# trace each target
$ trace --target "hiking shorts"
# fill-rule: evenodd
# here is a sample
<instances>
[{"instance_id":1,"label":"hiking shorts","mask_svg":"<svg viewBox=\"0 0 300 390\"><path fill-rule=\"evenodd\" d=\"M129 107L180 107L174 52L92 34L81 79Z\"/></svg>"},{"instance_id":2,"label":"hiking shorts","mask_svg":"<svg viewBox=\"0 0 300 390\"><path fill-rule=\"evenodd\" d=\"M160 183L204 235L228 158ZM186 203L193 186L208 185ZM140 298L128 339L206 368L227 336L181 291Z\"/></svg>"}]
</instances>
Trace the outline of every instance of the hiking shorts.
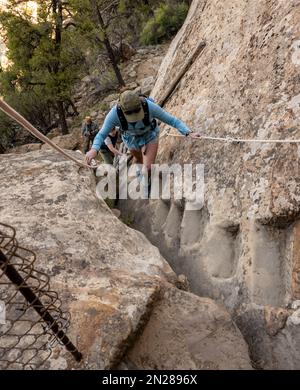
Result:
<instances>
[{"instance_id":1,"label":"hiking shorts","mask_svg":"<svg viewBox=\"0 0 300 390\"><path fill-rule=\"evenodd\" d=\"M143 135L137 136L132 135L125 132L122 136L123 141L128 149L131 150L139 150L145 145L154 143L158 143L159 133L160 130L159 127L154 128L156 129L151 130Z\"/></svg>"}]
</instances>

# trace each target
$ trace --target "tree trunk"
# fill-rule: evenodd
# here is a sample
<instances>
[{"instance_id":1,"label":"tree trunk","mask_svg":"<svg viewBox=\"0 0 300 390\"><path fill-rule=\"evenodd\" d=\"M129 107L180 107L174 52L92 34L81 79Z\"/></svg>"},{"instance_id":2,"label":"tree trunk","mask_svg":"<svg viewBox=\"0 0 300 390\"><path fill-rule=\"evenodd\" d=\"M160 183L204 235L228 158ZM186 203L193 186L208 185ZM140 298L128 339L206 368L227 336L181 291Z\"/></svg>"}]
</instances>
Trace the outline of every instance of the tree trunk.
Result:
<instances>
[{"instance_id":1,"label":"tree trunk","mask_svg":"<svg viewBox=\"0 0 300 390\"><path fill-rule=\"evenodd\" d=\"M104 38L103 37L103 42L106 48L110 62L111 62L114 72L118 81L120 87L126 86L122 76L119 68L117 64L117 60L116 58L109 39L106 30L104 22L98 5L96 0L90 0L91 2L92 7L95 9L98 23Z\"/></svg>"},{"instance_id":2,"label":"tree trunk","mask_svg":"<svg viewBox=\"0 0 300 390\"><path fill-rule=\"evenodd\" d=\"M71 99L69 99L67 103L71 106L75 116L79 116L79 113L76 107Z\"/></svg>"},{"instance_id":3,"label":"tree trunk","mask_svg":"<svg viewBox=\"0 0 300 390\"><path fill-rule=\"evenodd\" d=\"M55 39L56 49L60 54L60 50L62 38L62 27L63 23L62 6L62 1L60 0L52 0L53 14L54 12L55 20Z\"/></svg>"},{"instance_id":4,"label":"tree trunk","mask_svg":"<svg viewBox=\"0 0 300 390\"><path fill-rule=\"evenodd\" d=\"M118 66L117 63L116 58L114 54L113 50L108 39L109 38L104 38L104 43L106 47L110 61L112 65L114 71L120 87L126 86L122 76Z\"/></svg>"},{"instance_id":5,"label":"tree trunk","mask_svg":"<svg viewBox=\"0 0 300 390\"><path fill-rule=\"evenodd\" d=\"M4 147L5 146L0 143L0 154L4 154L6 150L6 148Z\"/></svg>"},{"instance_id":6,"label":"tree trunk","mask_svg":"<svg viewBox=\"0 0 300 390\"><path fill-rule=\"evenodd\" d=\"M53 71L56 76L59 73L60 67L60 59L62 39L63 17L63 9L61 0L52 0L52 5L53 13L55 17L55 52L57 60L55 62ZM68 134L68 128L66 120L66 115L64 107L64 101L59 99L56 104L58 112L61 129L63 135Z\"/></svg>"},{"instance_id":7,"label":"tree trunk","mask_svg":"<svg viewBox=\"0 0 300 390\"><path fill-rule=\"evenodd\" d=\"M62 100L58 100L60 101L57 101L57 107L59 118L59 120L61 127L62 134L65 135L69 133L68 131L68 127L67 125L65 112L64 105Z\"/></svg>"}]
</instances>

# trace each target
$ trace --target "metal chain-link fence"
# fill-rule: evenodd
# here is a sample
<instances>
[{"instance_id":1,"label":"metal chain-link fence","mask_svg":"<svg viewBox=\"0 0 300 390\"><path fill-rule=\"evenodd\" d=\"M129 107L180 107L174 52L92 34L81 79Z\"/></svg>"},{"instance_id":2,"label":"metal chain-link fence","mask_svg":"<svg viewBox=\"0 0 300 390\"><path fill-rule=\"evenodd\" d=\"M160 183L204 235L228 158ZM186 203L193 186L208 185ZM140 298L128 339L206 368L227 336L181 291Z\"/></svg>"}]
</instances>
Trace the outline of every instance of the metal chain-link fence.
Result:
<instances>
[{"instance_id":1,"label":"metal chain-link fence","mask_svg":"<svg viewBox=\"0 0 300 390\"><path fill-rule=\"evenodd\" d=\"M53 347L58 343L64 346L74 357L77 361L81 361L81 355L65 334L70 324L70 313L62 310L62 304L56 292L50 289L49 276L35 268L36 257L35 253L18 245L15 229L10 226L0 223L0 369L35 369L42 368L51 355Z\"/></svg>"}]
</instances>

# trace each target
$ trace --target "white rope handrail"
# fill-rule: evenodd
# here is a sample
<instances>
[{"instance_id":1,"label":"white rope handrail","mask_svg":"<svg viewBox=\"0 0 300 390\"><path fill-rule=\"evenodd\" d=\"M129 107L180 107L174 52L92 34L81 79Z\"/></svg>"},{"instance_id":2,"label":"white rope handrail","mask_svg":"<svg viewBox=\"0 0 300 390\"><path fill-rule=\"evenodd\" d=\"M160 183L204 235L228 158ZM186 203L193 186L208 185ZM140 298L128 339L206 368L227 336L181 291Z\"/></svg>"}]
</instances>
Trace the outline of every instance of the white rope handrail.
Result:
<instances>
[{"instance_id":1,"label":"white rope handrail","mask_svg":"<svg viewBox=\"0 0 300 390\"><path fill-rule=\"evenodd\" d=\"M202 135L198 137L200 138L194 138L192 139L199 140L203 139L206 140L214 140L223 142L236 143L300 143L300 139L294 139L296 140L288 139L280 139L282 140L274 139L241 139L229 137L222 137L206 136L202 136ZM168 133L167 136L186 138L186 136L177 134L172 134Z\"/></svg>"},{"instance_id":2,"label":"white rope handrail","mask_svg":"<svg viewBox=\"0 0 300 390\"><path fill-rule=\"evenodd\" d=\"M23 127L37 138L43 142L47 144L56 150L65 157L70 160L74 162L78 165L82 167L93 169L97 168L97 166L92 166L78 160L66 152L47 137L40 132L21 115L16 111L8 104L4 100L0 99L0 109Z\"/></svg>"}]
</instances>

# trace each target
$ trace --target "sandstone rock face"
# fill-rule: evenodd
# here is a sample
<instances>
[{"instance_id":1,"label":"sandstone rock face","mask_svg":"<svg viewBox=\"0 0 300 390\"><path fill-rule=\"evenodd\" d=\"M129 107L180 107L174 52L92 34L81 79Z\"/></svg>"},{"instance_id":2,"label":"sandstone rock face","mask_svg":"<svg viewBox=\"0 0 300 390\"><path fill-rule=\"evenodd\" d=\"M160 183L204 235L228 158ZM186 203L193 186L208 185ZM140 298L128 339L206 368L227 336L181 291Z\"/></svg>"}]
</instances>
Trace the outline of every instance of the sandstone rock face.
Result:
<instances>
[{"instance_id":1,"label":"sandstone rock face","mask_svg":"<svg viewBox=\"0 0 300 390\"><path fill-rule=\"evenodd\" d=\"M52 138L52 141L57 145L64 149L74 150L78 148L79 146L80 140L78 139L78 135L76 136L73 135L75 134L68 134L66 135L62 135ZM45 144L42 146L42 150L48 150L52 148L49 145Z\"/></svg>"},{"instance_id":2,"label":"sandstone rock face","mask_svg":"<svg viewBox=\"0 0 300 390\"><path fill-rule=\"evenodd\" d=\"M8 153L10 153L21 154L30 152L41 149L42 145L41 143L30 143L32 144L27 144L15 147L9 150Z\"/></svg>"},{"instance_id":3,"label":"sandstone rock face","mask_svg":"<svg viewBox=\"0 0 300 390\"><path fill-rule=\"evenodd\" d=\"M126 42L123 42L118 44L118 50L120 51L121 57L124 60L130 60L132 57L136 52L136 51L130 44Z\"/></svg>"},{"instance_id":4,"label":"sandstone rock face","mask_svg":"<svg viewBox=\"0 0 300 390\"><path fill-rule=\"evenodd\" d=\"M179 290L174 286L180 281L157 249L140 233L128 227L117 218L102 200L96 199L95 178L91 172L63 159L54 151L43 150L22 155L0 155L0 176L1 180L0 221L16 227L19 244L34 251L37 256L36 267L50 276L52 289L57 291L65 307L72 315L71 326L68 335L85 357L80 365L74 363L70 355L58 346L44 368L70 368L109 369L120 364L127 349L135 343L137 333L141 333L146 323L154 314L155 332L166 332L166 317L170 315L169 324L173 326L174 332L181 332L179 348L184 348L185 354L166 364L153 351L153 360L157 368L170 367L174 368L185 367L251 368L246 343L226 312L210 300L202 300L192 294ZM142 346L150 351L154 335L146 328L142 338ZM135 352L131 358L136 360L135 365L140 368L145 367L140 358L140 352ZM214 348L222 343L222 357ZM172 324L175 313L181 313L176 323ZM167 339L161 352L166 357ZM207 353L201 352L205 344ZM182 338L187 331L188 339ZM206 318L202 322L203 312Z\"/></svg>"},{"instance_id":5,"label":"sandstone rock face","mask_svg":"<svg viewBox=\"0 0 300 390\"><path fill-rule=\"evenodd\" d=\"M162 61L169 45L163 45L155 46L151 46L144 49L139 49L137 52L128 63L124 69L124 75L127 86L131 89L139 86L142 93L145 94L150 94L151 90L154 86L160 65ZM136 83L136 87L130 87L131 83Z\"/></svg>"},{"instance_id":6,"label":"sandstone rock face","mask_svg":"<svg viewBox=\"0 0 300 390\"><path fill-rule=\"evenodd\" d=\"M194 212L188 211L183 203L156 201L128 204L124 207L135 216L135 226L145 232L177 272L187 274L193 292L222 301L236 318L249 344L253 360L262 368L300 368L300 328L296 321L291 322L289 312L277 324L277 330L270 333L270 326L265 316L266 307L288 311L299 297L300 263L299 233L300 199L299 172L299 146L295 144L247 143L237 144L161 136L158 162L204 164L205 178L205 203L202 209ZM299 83L300 9L298 1L262 0L246 1L194 0L185 23L173 41L159 71L152 96L158 99L178 74L199 42L206 41L206 47L185 75L164 108L186 122L193 129L211 136L266 139L300 139L300 87Z\"/></svg>"},{"instance_id":7,"label":"sandstone rock face","mask_svg":"<svg viewBox=\"0 0 300 390\"><path fill-rule=\"evenodd\" d=\"M231 320L227 312L221 307L208 298L196 298L191 300L191 294L169 287L161 291L161 299L155 307L142 335L128 353L124 361L128 368L157 369L158 367L171 370L175 367L179 369L191 370L196 369L214 370L225 369L251 369L243 340L238 341L237 336L239 332L236 326ZM236 348L236 354L231 353Z\"/></svg>"},{"instance_id":8,"label":"sandstone rock face","mask_svg":"<svg viewBox=\"0 0 300 390\"><path fill-rule=\"evenodd\" d=\"M61 130L59 128L56 128L52 129L48 134L47 132L47 137L51 139L52 139L60 135L61 135Z\"/></svg>"},{"instance_id":9,"label":"sandstone rock face","mask_svg":"<svg viewBox=\"0 0 300 390\"><path fill-rule=\"evenodd\" d=\"M165 55L168 48L168 43L163 45L151 46L135 51L128 48L123 52L125 56L130 57L130 61L125 61L123 66L122 73L127 88L133 90L139 86L142 93L149 93L154 85L160 65ZM102 112L108 110L118 99L119 94L111 94L105 98L105 94L116 89L115 81L105 73L101 73L101 68L103 64L103 58L101 57L93 75L89 75L83 78L74 95L75 104L79 112L89 112L91 108L100 109L102 104L107 102L107 110L102 108ZM118 95L115 98L111 99L114 95Z\"/></svg>"}]
</instances>

